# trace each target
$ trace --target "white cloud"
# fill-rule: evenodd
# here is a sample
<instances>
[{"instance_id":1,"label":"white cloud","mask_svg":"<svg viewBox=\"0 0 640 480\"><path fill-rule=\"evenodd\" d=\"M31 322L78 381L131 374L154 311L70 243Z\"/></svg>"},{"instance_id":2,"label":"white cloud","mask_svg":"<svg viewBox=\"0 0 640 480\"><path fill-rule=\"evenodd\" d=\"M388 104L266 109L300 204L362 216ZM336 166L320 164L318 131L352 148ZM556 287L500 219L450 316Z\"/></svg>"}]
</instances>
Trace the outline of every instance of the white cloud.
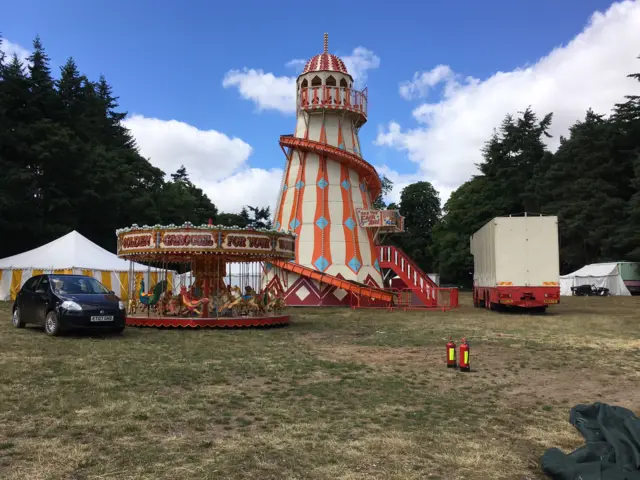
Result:
<instances>
[{"instance_id":1,"label":"white cloud","mask_svg":"<svg viewBox=\"0 0 640 480\"><path fill-rule=\"evenodd\" d=\"M246 168L229 177L217 182L202 182L198 184L220 210L227 212L238 213L244 205L248 205L265 207L269 206L273 215L283 173L282 169L274 169Z\"/></svg>"},{"instance_id":2,"label":"white cloud","mask_svg":"<svg viewBox=\"0 0 640 480\"><path fill-rule=\"evenodd\" d=\"M23 64L26 67L29 63L26 58L30 56L31 52L27 49L18 44L10 42L6 38L2 38L2 42L0 46L0 51L3 51L6 55L5 62L10 62L13 56L13 55L17 55L19 59Z\"/></svg>"},{"instance_id":3,"label":"white cloud","mask_svg":"<svg viewBox=\"0 0 640 480\"><path fill-rule=\"evenodd\" d=\"M302 59L293 59L289 61L284 65L288 68L291 68L295 70L297 74L300 74L303 70L308 60Z\"/></svg>"},{"instance_id":4,"label":"white cloud","mask_svg":"<svg viewBox=\"0 0 640 480\"><path fill-rule=\"evenodd\" d=\"M441 101L437 103L425 103L414 109L413 116L418 125L410 130L393 121L380 130L375 143L407 152L409 159L419 165L417 177L427 179L444 190L442 196L470 178L476 171L474 164L481 161L481 148L508 113L515 114L530 105L539 117L553 111L552 139L547 140L549 148L556 150L560 135L567 135L569 127L584 116L587 109L591 107L597 112L606 113L627 94L640 94L640 83L625 76L640 70L640 63L636 58L640 52L640 1L626 1L614 4L605 12L594 13L585 29L569 43L555 49L535 64L508 72L498 72L486 80L467 78L460 82L459 77L440 68L440 80L445 86ZM401 91L410 96L425 94L438 76L434 71L417 74L412 81L401 84Z\"/></svg>"},{"instance_id":5,"label":"white cloud","mask_svg":"<svg viewBox=\"0 0 640 480\"><path fill-rule=\"evenodd\" d=\"M376 69L380 66L380 59L374 52L363 47L356 47L350 55L344 56L341 57L345 64L354 81L357 86L363 86L367 79L369 70Z\"/></svg>"},{"instance_id":6,"label":"white cloud","mask_svg":"<svg viewBox=\"0 0 640 480\"><path fill-rule=\"evenodd\" d=\"M250 69L246 67L241 70L230 70L223 79L222 84L224 88L233 87L237 88L242 98L253 101L259 111L268 110L275 110L287 114L295 114L296 77L286 76L277 76L269 72L265 73L263 69ZM380 67L380 58L371 51L363 47L356 47L350 55L341 57L345 63L357 86L362 86L367 79L368 71ZM284 65L289 68L293 68L300 74L307 60L297 59L292 59Z\"/></svg>"},{"instance_id":7,"label":"white cloud","mask_svg":"<svg viewBox=\"0 0 640 480\"><path fill-rule=\"evenodd\" d=\"M239 138L231 138L224 134L214 130L200 130L186 123L175 120L162 120L155 118L147 118L141 115L133 115L124 121L125 126L131 130L135 138L143 156L150 159L153 164L168 174L175 172L181 165L185 166L193 179L208 178L214 180L219 180L227 177L243 167L252 152L251 146Z\"/></svg>"},{"instance_id":8,"label":"white cloud","mask_svg":"<svg viewBox=\"0 0 640 480\"><path fill-rule=\"evenodd\" d=\"M193 183L203 190L220 210L237 213L245 204L265 206L274 204L282 175L282 170L277 169L267 170L250 167L247 162L252 150L251 146L239 138L233 138L214 130L200 130L186 123L175 120L163 120L134 115L124 121L125 126L130 129L136 140L142 155L168 175L176 171L181 165L185 166Z\"/></svg>"},{"instance_id":9,"label":"white cloud","mask_svg":"<svg viewBox=\"0 0 640 480\"><path fill-rule=\"evenodd\" d=\"M241 96L245 99L253 101L256 105L259 111L271 109L280 111L284 113L295 113L296 78L286 76L278 77L271 73L266 73L260 69L249 69L245 68L242 70L230 70L225 76L222 84L224 88L235 87L239 90Z\"/></svg>"},{"instance_id":10,"label":"white cloud","mask_svg":"<svg viewBox=\"0 0 640 480\"><path fill-rule=\"evenodd\" d=\"M406 99L419 98L427 96L429 89L443 82L448 83L452 82L454 78L454 73L448 65L438 65L431 70L422 73L416 72L412 80L400 83L399 91L401 96Z\"/></svg>"}]
</instances>

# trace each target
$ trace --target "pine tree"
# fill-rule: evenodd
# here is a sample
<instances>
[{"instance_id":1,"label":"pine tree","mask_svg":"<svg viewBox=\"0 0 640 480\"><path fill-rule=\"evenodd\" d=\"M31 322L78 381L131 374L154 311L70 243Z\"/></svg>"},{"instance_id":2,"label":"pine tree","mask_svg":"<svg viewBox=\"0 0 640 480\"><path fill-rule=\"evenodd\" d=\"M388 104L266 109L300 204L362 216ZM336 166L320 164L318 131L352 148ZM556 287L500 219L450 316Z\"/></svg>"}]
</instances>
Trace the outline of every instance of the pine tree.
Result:
<instances>
[{"instance_id":1,"label":"pine tree","mask_svg":"<svg viewBox=\"0 0 640 480\"><path fill-rule=\"evenodd\" d=\"M616 152L615 161L627 166L625 179L628 179L629 195L628 201L624 208L624 212L626 219L619 227L615 237L617 246L627 260L640 261L640 95L627 95L624 102L615 105L612 117L612 123L616 134L614 147ZM627 76L640 82L640 73L635 73Z\"/></svg>"},{"instance_id":2,"label":"pine tree","mask_svg":"<svg viewBox=\"0 0 640 480\"><path fill-rule=\"evenodd\" d=\"M34 148L37 141L33 126L39 120L39 112L34 107L31 101L32 96L30 80L20 60L15 54L6 64L6 56L0 66L0 173L0 231L4 232L0 237L0 251L14 252L21 246L34 246L34 240L40 236L42 227L42 213L39 207L40 192L38 188L38 181L41 171Z\"/></svg>"}]
</instances>

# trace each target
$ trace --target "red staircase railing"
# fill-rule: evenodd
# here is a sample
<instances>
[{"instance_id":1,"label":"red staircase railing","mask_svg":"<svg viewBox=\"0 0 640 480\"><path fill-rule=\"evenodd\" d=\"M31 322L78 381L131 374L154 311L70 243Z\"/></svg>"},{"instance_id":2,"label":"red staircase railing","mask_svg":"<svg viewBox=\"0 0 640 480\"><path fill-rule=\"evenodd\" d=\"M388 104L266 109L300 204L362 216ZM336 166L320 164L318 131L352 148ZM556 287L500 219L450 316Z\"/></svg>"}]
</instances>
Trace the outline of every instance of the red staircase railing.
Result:
<instances>
[{"instance_id":1,"label":"red staircase railing","mask_svg":"<svg viewBox=\"0 0 640 480\"><path fill-rule=\"evenodd\" d=\"M438 287L435 282L428 277L401 249L394 246L377 246L378 252L379 266L383 269L390 269L396 273L404 282L411 291L428 307L432 307L438 305Z\"/></svg>"}]
</instances>

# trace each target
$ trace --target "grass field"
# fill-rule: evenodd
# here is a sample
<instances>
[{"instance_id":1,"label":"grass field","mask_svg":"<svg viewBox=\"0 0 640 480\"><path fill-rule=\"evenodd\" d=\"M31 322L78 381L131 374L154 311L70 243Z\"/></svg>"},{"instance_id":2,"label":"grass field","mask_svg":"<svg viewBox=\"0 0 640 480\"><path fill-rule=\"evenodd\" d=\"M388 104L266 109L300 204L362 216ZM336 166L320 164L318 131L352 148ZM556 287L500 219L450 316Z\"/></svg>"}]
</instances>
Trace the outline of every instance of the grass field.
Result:
<instances>
[{"instance_id":1,"label":"grass field","mask_svg":"<svg viewBox=\"0 0 640 480\"><path fill-rule=\"evenodd\" d=\"M366 310L295 310L292 326L277 329L244 331L129 329L121 336L76 335L50 339L40 328L15 329L11 326L7 304L0 304L0 479L426 479L543 479L538 460L545 449L556 446L568 451L582 443L568 422L569 409L577 403L600 401L640 410L640 298L569 298L544 316L501 314L472 308L467 296L462 307L453 312L385 312ZM444 368L447 336L470 338L473 373L465 374Z\"/></svg>"}]
</instances>

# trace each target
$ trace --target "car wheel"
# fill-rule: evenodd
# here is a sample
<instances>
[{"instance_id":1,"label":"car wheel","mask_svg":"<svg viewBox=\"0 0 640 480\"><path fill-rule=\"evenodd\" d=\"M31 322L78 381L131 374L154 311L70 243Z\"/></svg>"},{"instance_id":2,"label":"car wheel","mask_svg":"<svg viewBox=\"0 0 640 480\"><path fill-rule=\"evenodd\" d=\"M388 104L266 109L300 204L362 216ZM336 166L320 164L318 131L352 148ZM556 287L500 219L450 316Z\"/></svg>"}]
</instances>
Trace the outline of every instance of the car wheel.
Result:
<instances>
[{"instance_id":1,"label":"car wheel","mask_svg":"<svg viewBox=\"0 0 640 480\"><path fill-rule=\"evenodd\" d=\"M55 312L49 312L46 317L45 322L45 332L50 336L55 336L59 335L61 329L59 321L57 316Z\"/></svg>"},{"instance_id":2,"label":"car wheel","mask_svg":"<svg viewBox=\"0 0 640 480\"><path fill-rule=\"evenodd\" d=\"M123 333L125 329L125 325L122 325L122 326L115 328L113 331L114 334L121 334Z\"/></svg>"},{"instance_id":3,"label":"car wheel","mask_svg":"<svg viewBox=\"0 0 640 480\"><path fill-rule=\"evenodd\" d=\"M12 320L13 325L17 328L24 328L26 324L22 321L19 307L16 307L13 313Z\"/></svg>"}]
</instances>

